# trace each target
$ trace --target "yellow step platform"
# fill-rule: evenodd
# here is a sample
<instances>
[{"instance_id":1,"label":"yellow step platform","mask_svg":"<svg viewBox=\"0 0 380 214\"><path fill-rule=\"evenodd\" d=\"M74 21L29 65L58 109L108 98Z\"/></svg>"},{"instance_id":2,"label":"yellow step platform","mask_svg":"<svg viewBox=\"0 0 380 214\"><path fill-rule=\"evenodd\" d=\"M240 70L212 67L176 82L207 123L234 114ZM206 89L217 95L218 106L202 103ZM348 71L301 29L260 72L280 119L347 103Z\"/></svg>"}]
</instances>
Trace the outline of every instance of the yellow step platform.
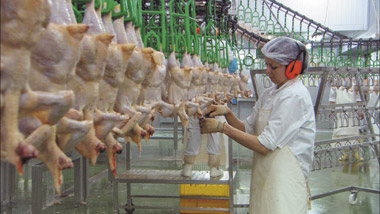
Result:
<instances>
[{"instance_id":1,"label":"yellow step platform","mask_svg":"<svg viewBox=\"0 0 380 214\"><path fill-rule=\"evenodd\" d=\"M219 184L218 185L212 184L213 185L207 184L180 184L180 196L196 196L225 197L229 197L229 185ZM180 199L180 207L203 208L222 208L229 209L229 199ZM197 210L182 210L181 208L181 213L203 213L224 214L228 214L228 211L219 211Z\"/></svg>"}]
</instances>

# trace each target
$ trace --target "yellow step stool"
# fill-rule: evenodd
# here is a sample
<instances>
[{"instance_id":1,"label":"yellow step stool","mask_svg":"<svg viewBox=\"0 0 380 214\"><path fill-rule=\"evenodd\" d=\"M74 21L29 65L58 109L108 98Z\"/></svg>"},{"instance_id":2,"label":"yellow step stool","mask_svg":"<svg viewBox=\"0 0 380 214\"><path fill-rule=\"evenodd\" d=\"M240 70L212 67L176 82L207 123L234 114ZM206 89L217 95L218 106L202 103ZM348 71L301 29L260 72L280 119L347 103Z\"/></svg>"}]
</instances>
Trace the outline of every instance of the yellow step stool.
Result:
<instances>
[{"instance_id":1,"label":"yellow step stool","mask_svg":"<svg viewBox=\"0 0 380 214\"><path fill-rule=\"evenodd\" d=\"M202 184L180 184L180 196L199 196L222 197L229 197L229 185L222 184L218 185ZM180 199L180 207L203 208L222 208L229 209L229 199ZM218 211L196 210L185 210L181 209L181 213L203 213L224 214L228 214L228 211Z\"/></svg>"}]
</instances>

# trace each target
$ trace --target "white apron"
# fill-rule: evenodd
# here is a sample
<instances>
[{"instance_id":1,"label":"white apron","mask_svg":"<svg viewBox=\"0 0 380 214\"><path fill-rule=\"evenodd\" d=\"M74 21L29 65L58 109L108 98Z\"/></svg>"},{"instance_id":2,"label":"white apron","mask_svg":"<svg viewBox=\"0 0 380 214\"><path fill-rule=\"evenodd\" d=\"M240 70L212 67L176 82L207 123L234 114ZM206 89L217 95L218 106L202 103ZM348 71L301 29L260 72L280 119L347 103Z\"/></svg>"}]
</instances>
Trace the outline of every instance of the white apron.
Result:
<instances>
[{"instance_id":1,"label":"white apron","mask_svg":"<svg viewBox=\"0 0 380 214\"><path fill-rule=\"evenodd\" d=\"M255 152L253 160L251 186L250 193L250 214L306 214L308 207L308 193L306 180L298 161L294 155L290 150L288 146L283 147L283 148L272 151L265 156ZM272 110L267 110L259 109L254 129L256 135L259 135L267 124Z\"/></svg>"}]
</instances>

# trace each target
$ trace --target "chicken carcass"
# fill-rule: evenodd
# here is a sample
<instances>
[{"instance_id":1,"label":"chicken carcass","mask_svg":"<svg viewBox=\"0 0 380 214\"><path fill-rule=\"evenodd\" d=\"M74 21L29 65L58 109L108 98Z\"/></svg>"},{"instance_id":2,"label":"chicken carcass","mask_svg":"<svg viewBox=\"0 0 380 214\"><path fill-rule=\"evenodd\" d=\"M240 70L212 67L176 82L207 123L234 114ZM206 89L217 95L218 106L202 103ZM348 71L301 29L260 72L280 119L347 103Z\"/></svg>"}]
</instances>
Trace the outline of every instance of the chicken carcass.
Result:
<instances>
[{"instance_id":1,"label":"chicken carcass","mask_svg":"<svg viewBox=\"0 0 380 214\"><path fill-rule=\"evenodd\" d=\"M144 63L150 60L149 57L153 53L153 49L149 48L145 48L140 50L135 49L130 57L128 65L125 73L125 77L124 82L119 89L115 106L115 111L120 113L129 115L130 119L121 129L123 133L132 138L133 141L138 144L140 152L141 150L141 136L145 136L147 133L140 128L139 124L146 121L146 119L151 112L151 108L137 105L137 100L139 96L141 88L141 85L145 78L148 71L148 69L143 69L142 66Z\"/></svg>"},{"instance_id":2,"label":"chicken carcass","mask_svg":"<svg viewBox=\"0 0 380 214\"><path fill-rule=\"evenodd\" d=\"M145 98L144 97L145 93L144 92L143 82L141 86L139 97L137 101L137 105L136 110L142 113L142 117L140 118L138 123L140 127L143 127L146 132L145 138L146 142L154 133L154 128L148 122L154 120L155 113L155 109L150 106L145 106L144 103ZM145 49L144 48L139 30L139 28L135 28L131 22L127 22L125 27L126 33L129 39L129 42L137 45L137 46L141 50ZM152 48L152 52L141 51L144 57L143 64L141 65L141 69L144 70L145 75L144 80L149 76L150 76L154 69L153 70L154 65L153 54L155 52Z\"/></svg>"},{"instance_id":3,"label":"chicken carcass","mask_svg":"<svg viewBox=\"0 0 380 214\"><path fill-rule=\"evenodd\" d=\"M193 71L192 86L194 83L196 90L196 94L195 92L196 98L196 102L200 105L200 109L202 112L206 110L211 105L213 100L205 96L207 83L208 81L208 72L207 72L205 67L202 63L199 56L198 55L194 55L192 59L193 65ZM194 72L198 72L195 70L199 70L199 75L198 73L194 78ZM199 81L196 80L198 75Z\"/></svg>"},{"instance_id":4,"label":"chicken carcass","mask_svg":"<svg viewBox=\"0 0 380 214\"><path fill-rule=\"evenodd\" d=\"M84 120L95 121L94 117L96 101L99 93L99 82L103 75L105 65L108 52L108 47L113 37L113 36L107 33L96 35L85 35L82 42L83 52L76 69L76 74L73 79L68 85L68 88L75 92L75 107L78 111L83 112ZM105 151L105 145L96 137L95 128L92 127L84 140L79 143L75 148L84 156L90 159L92 164L95 164L99 152Z\"/></svg>"},{"instance_id":5,"label":"chicken carcass","mask_svg":"<svg viewBox=\"0 0 380 214\"><path fill-rule=\"evenodd\" d=\"M115 111L124 114L128 114L131 118L127 123L120 126L121 134L132 139L139 147L140 152L141 150L141 136L148 137L146 131L139 126L142 125L147 124L153 114L152 108L138 105L137 100L141 91L141 85L148 73L152 72L153 63L152 62L152 57L153 49L150 48L136 49L132 52L125 74L125 81L119 89L116 103L115 104ZM132 36L128 38L127 43L133 43L137 45L136 34L133 26L127 23L127 30L122 30L124 27L123 23L115 20L113 24L119 43L125 40L122 38L127 38L127 33ZM148 128L151 135L153 130Z\"/></svg>"},{"instance_id":6,"label":"chicken carcass","mask_svg":"<svg viewBox=\"0 0 380 214\"><path fill-rule=\"evenodd\" d=\"M108 13L102 16L102 20L105 30L105 32L107 32L113 35L114 35L114 37L112 41L113 44L118 42L117 40L116 33L113 26L112 21L112 13Z\"/></svg>"},{"instance_id":7,"label":"chicken carcass","mask_svg":"<svg viewBox=\"0 0 380 214\"><path fill-rule=\"evenodd\" d=\"M163 52L154 51L152 54L153 60L153 71L149 76L148 74L146 78L142 84L142 90L139 99L143 100L143 104L151 107L157 110L164 118L169 117L174 117L178 109L178 106L175 106L162 101L161 96L161 86L165 79L167 70L165 64L164 65L165 59Z\"/></svg>"},{"instance_id":8,"label":"chicken carcass","mask_svg":"<svg viewBox=\"0 0 380 214\"><path fill-rule=\"evenodd\" d=\"M131 102L123 96L122 95L118 95L116 101L114 108L114 110L118 112L123 114L132 115L132 116L125 125L124 123L123 125L123 129L119 134L127 133L132 130L132 128L136 125L137 121L141 116L141 113L134 111L133 107L131 106ZM116 34L117 42L120 44L127 44L129 43L127 37L126 32L124 28L124 17L116 18L113 22L113 27ZM134 50L133 51L130 58L132 62L135 57L136 62L138 62L140 58L139 54L135 53L138 51ZM115 12L121 11L120 10L120 5L115 6ZM121 91L120 87L118 93L128 93L126 92L121 92ZM126 75L126 71L122 74ZM123 78L125 82L125 76ZM122 86L123 84L119 85Z\"/></svg>"},{"instance_id":9,"label":"chicken carcass","mask_svg":"<svg viewBox=\"0 0 380 214\"><path fill-rule=\"evenodd\" d=\"M161 99L165 102L169 103L169 87L171 79L170 73L169 71L170 69L168 63L168 61L165 57L164 60L163 64L164 64L166 68L166 72L165 77L161 85Z\"/></svg>"},{"instance_id":10,"label":"chicken carcass","mask_svg":"<svg viewBox=\"0 0 380 214\"><path fill-rule=\"evenodd\" d=\"M224 79L222 88L224 93L224 100L227 102L232 102L232 100L234 97L233 93L231 93L234 80L233 76L226 73L224 73L223 76Z\"/></svg>"},{"instance_id":11,"label":"chicken carcass","mask_svg":"<svg viewBox=\"0 0 380 214\"><path fill-rule=\"evenodd\" d=\"M71 80L75 73L76 64L78 63L81 52L78 48L85 33L88 29L88 25L62 25L50 23L47 29L35 47L32 52L31 71L29 77L29 83L32 89L36 91L42 91L54 93L63 93L66 88L66 84ZM89 126L88 121L78 123L62 116L62 114L67 112L67 107L72 105L71 100L67 99L66 103L64 102L57 106L57 110L45 111L37 111L38 114L33 114L35 119L30 118L23 124L33 127L36 132L45 128L38 128L39 121L46 123L51 124L50 136L37 147L40 153L39 158L49 169L53 176L56 190L59 194L59 187L62 182L61 170L67 168L72 168L72 161L63 153L61 149L68 151L67 148L71 148L79 142L86 135L89 130ZM70 129L72 134L62 139L59 133L62 129L66 132ZM60 120L56 126L53 121ZM50 103L55 99L49 99ZM50 119L45 122L44 118Z\"/></svg>"},{"instance_id":12,"label":"chicken carcass","mask_svg":"<svg viewBox=\"0 0 380 214\"><path fill-rule=\"evenodd\" d=\"M124 81L124 75L130 56L136 45L134 44L117 44L117 38L115 36L110 46L103 78L100 82L99 89L99 97L97 103L97 108L102 112L115 114L114 108L119 88ZM119 123L127 120L129 116L119 116L119 120L114 120L114 124L103 119L103 126L95 125L97 137L105 142L106 146L110 169L113 171L114 177L116 177L116 153L120 154L122 151L122 146L115 139L113 135L110 131ZM112 24L111 13L107 13L102 19L107 32L116 35ZM101 131L106 136L99 136L97 129L100 127L108 129Z\"/></svg>"},{"instance_id":13,"label":"chicken carcass","mask_svg":"<svg viewBox=\"0 0 380 214\"><path fill-rule=\"evenodd\" d=\"M200 83L199 90L199 95L205 97L205 95L207 92L208 75L208 71L206 67L206 66L203 65L199 56L195 56L193 59L193 62L195 66L199 66L198 67L201 71Z\"/></svg>"},{"instance_id":14,"label":"chicken carcass","mask_svg":"<svg viewBox=\"0 0 380 214\"><path fill-rule=\"evenodd\" d=\"M223 104L225 100L223 100L224 96L223 88L224 80L225 80L221 68L220 69L217 63L214 63L213 65L213 69L217 72L218 76L218 84L216 86L215 96L216 94L215 101L219 104Z\"/></svg>"},{"instance_id":15,"label":"chicken carcass","mask_svg":"<svg viewBox=\"0 0 380 214\"><path fill-rule=\"evenodd\" d=\"M53 23L65 25L74 24L76 24L75 16L73 13L72 4L71 0L48 0L52 13L50 18L50 22Z\"/></svg>"},{"instance_id":16,"label":"chicken carcass","mask_svg":"<svg viewBox=\"0 0 380 214\"><path fill-rule=\"evenodd\" d=\"M234 79L232 87L231 92L235 98L237 98L239 93L240 93L239 85L240 81L240 77L239 75L235 73L234 75L233 73L233 81Z\"/></svg>"},{"instance_id":17,"label":"chicken carcass","mask_svg":"<svg viewBox=\"0 0 380 214\"><path fill-rule=\"evenodd\" d=\"M84 119L96 122L104 118L103 117L95 118L94 115L99 116L102 114L95 114L96 104L99 94L99 83L102 78L103 77L108 55L108 48L114 36L112 34L106 33L102 21L97 14L94 7L94 1L87 4L83 23L91 24L89 32L94 34L86 34L82 41L82 54L76 68L76 74L73 79L68 85L68 87L75 92L75 109L83 113ZM96 136L95 127L92 127L87 135L75 148L85 157L89 159L94 166L99 153L104 151L106 147Z\"/></svg>"},{"instance_id":18,"label":"chicken carcass","mask_svg":"<svg viewBox=\"0 0 380 214\"><path fill-rule=\"evenodd\" d=\"M181 66L182 69L191 71L191 77L189 86L187 89L186 101L185 103L186 113L189 117L195 115L195 113L201 114L200 108L198 103L196 103L197 97L195 96L197 89L198 85L195 85L199 83L198 82L200 73L199 69L198 71L197 69L195 74L194 71L195 69L190 54L185 53L182 59ZM193 83L196 82L196 84Z\"/></svg>"},{"instance_id":19,"label":"chicken carcass","mask_svg":"<svg viewBox=\"0 0 380 214\"><path fill-rule=\"evenodd\" d=\"M145 47L143 43L142 38L140 32L140 28L138 28L140 27L136 28L135 33L136 31L137 46L137 48L141 49Z\"/></svg>"},{"instance_id":20,"label":"chicken carcass","mask_svg":"<svg viewBox=\"0 0 380 214\"><path fill-rule=\"evenodd\" d=\"M57 142L60 148L65 152L72 150L87 136L91 126L93 126L93 121L89 121L84 120L83 112L76 111L75 109L70 109L69 111L61 121L57 124L58 128L57 133ZM72 45L70 42L68 48L64 47L60 49L62 50L75 51L75 53L65 52L62 51L61 55L65 56L62 61L65 63L60 63L56 66L51 66L57 75L60 71L64 77L63 81L56 86L67 89L66 83L70 81L74 77L76 66L82 53L81 41L85 34L83 31L78 44ZM51 7L53 12L52 19L63 28L67 25L70 29L69 25L78 26L72 8L71 0L61 0L59 1L51 1ZM51 90L59 90L59 88L54 87L48 86ZM82 25L86 27L86 32L90 26L86 25ZM64 42L58 44L59 40L56 45L61 46ZM71 48L69 47L74 47L75 49ZM43 47L41 52L44 50Z\"/></svg>"},{"instance_id":21,"label":"chicken carcass","mask_svg":"<svg viewBox=\"0 0 380 214\"><path fill-rule=\"evenodd\" d=\"M60 194L60 187L63 181L62 170L72 168L73 164L70 158L69 159L55 143L56 134L53 132L56 132L55 126L43 125L37 118L33 117L25 117L19 120L20 131L21 129L24 135L28 136L26 140L36 147L39 152L38 159L40 160L47 166L53 177L54 186L57 193Z\"/></svg>"},{"instance_id":22,"label":"chicken carcass","mask_svg":"<svg viewBox=\"0 0 380 214\"><path fill-rule=\"evenodd\" d=\"M247 98L251 96L252 92L251 90L248 90L248 83L249 75L244 75L241 73L240 72L240 76L239 89L240 87L242 97Z\"/></svg>"},{"instance_id":23,"label":"chicken carcass","mask_svg":"<svg viewBox=\"0 0 380 214\"><path fill-rule=\"evenodd\" d=\"M198 56L196 55L195 54L192 58L192 64L191 62L192 68L192 78L190 86L188 92L188 100L192 100L195 98L196 98L203 94L199 91L201 91L201 78L203 73L202 68L203 70L202 66L199 65L197 60Z\"/></svg>"},{"instance_id":24,"label":"chicken carcass","mask_svg":"<svg viewBox=\"0 0 380 214\"><path fill-rule=\"evenodd\" d=\"M183 128L187 130L189 119L189 117L186 112L186 108L185 103L187 100L188 90L190 86L192 77L192 71L190 67L186 67L181 69L179 64L176 59L175 52L174 50L169 56L168 63L169 70L171 78L169 88L169 103L175 105L179 105L178 114L181 120Z\"/></svg>"},{"instance_id":25,"label":"chicken carcass","mask_svg":"<svg viewBox=\"0 0 380 214\"><path fill-rule=\"evenodd\" d=\"M80 24L70 25L62 25L50 23L46 31L41 39L33 50L32 55L32 68L29 77L29 83L33 91L41 91L61 93L66 90L67 84L74 76L76 64L78 63L81 52L77 47L79 46L84 35L89 26ZM52 118L59 119L63 116L62 113L67 113L59 106L57 111L42 112L39 114L32 114L44 122L44 117L51 119ZM58 144L62 149L67 145L79 142L71 141L60 141L58 137ZM79 130L81 130L88 125L85 122ZM68 106L67 102L66 104L61 106ZM77 127L78 123L73 126Z\"/></svg>"},{"instance_id":26,"label":"chicken carcass","mask_svg":"<svg viewBox=\"0 0 380 214\"><path fill-rule=\"evenodd\" d=\"M113 27L116 35L117 41L117 43L122 44L127 44L128 42L127 36L124 27L124 16L117 18L113 20ZM116 11L120 11L120 5L117 5L114 10Z\"/></svg>"},{"instance_id":27,"label":"chicken carcass","mask_svg":"<svg viewBox=\"0 0 380 214\"><path fill-rule=\"evenodd\" d=\"M205 67L207 67L208 75L207 91L208 97L216 101L217 99L217 93L219 89L218 82L219 84L219 72L213 68L208 66Z\"/></svg>"},{"instance_id":28,"label":"chicken carcass","mask_svg":"<svg viewBox=\"0 0 380 214\"><path fill-rule=\"evenodd\" d=\"M95 8L95 0L91 0L90 2L86 3L85 13L83 19L82 23L87 24L90 26L90 27L87 33L96 35L97 34L101 33L106 32L101 16L101 7L99 7L96 11Z\"/></svg>"},{"instance_id":29,"label":"chicken carcass","mask_svg":"<svg viewBox=\"0 0 380 214\"><path fill-rule=\"evenodd\" d=\"M27 78L30 67L30 62L31 50L35 45L45 30L49 22L50 10L46 0L2 0L1 5L1 97L1 159L14 165L22 175L22 167L26 160L37 156L37 150L31 145L27 143L18 128L20 98L22 91L27 83Z\"/></svg>"}]
</instances>

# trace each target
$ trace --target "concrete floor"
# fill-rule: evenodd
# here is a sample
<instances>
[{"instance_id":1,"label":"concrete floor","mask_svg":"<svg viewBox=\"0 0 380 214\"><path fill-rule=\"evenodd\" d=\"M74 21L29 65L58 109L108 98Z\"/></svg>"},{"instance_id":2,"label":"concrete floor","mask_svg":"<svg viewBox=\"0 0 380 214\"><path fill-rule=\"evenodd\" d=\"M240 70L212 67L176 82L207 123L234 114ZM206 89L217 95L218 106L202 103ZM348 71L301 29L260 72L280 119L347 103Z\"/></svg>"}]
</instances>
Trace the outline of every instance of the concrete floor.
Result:
<instances>
[{"instance_id":1,"label":"concrete floor","mask_svg":"<svg viewBox=\"0 0 380 214\"><path fill-rule=\"evenodd\" d=\"M76 206L72 192L68 191L67 196L53 200L52 182L49 173L45 173L44 178L46 185L42 190L49 199L47 203L56 203L44 210L43 213L75 213L79 214L106 213L113 213L113 198L112 187L107 177L107 164L106 154L101 154L96 165L90 167L90 177L95 176L99 178L89 185L89 194L86 205ZM310 173L309 182L312 195L316 195L350 186L356 186L379 190L379 163L373 159L369 161L351 164L345 164L341 166L313 171ZM307 214L339 213L346 214L379 214L379 194L359 192L357 205L351 205L348 200L350 193L345 192L312 201L312 209ZM166 140L151 140L148 144L142 142L143 153L139 156L136 144L132 144L132 168L168 169L177 170L181 169L180 153L183 145L179 142L178 157L174 159L173 142ZM234 168L237 170L235 204L247 204L249 199L250 163L252 152L234 142L233 148ZM9 206L1 206L1 213L8 213L19 214L30 213L31 181L30 167L24 167L24 176L16 176L16 196L14 202ZM132 194L146 194L179 195L179 185L171 184L132 184ZM146 199L134 198L133 203L137 205L157 205L178 206L180 199ZM73 170L65 170L62 190L66 190L73 186ZM119 185L119 203L126 202L126 185ZM169 210L144 210L135 210L135 214L142 213L176 213ZM118 158L118 173L125 170L125 157L122 153ZM247 213L248 208L238 208L235 213L243 214ZM320 134L319 138L327 137ZM126 213L120 209L121 213Z\"/></svg>"}]
</instances>

